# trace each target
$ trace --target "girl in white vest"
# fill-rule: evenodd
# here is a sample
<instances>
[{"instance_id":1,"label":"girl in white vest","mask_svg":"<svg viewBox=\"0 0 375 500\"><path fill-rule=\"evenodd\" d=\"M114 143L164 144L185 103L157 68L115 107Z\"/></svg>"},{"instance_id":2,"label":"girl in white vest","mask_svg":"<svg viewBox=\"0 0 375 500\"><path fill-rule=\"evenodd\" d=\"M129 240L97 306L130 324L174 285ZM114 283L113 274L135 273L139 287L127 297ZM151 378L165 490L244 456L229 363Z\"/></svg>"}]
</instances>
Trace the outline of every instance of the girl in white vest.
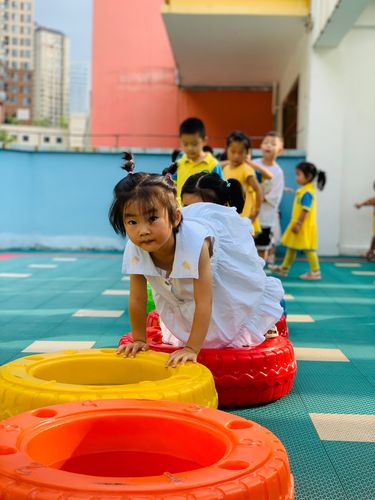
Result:
<instances>
[{"instance_id":1,"label":"girl in white vest","mask_svg":"<svg viewBox=\"0 0 375 500\"><path fill-rule=\"evenodd\" d=\"M110 222L117 233L128 236L123 262L123 272L130 275L129 313L134 342L120 347L117 352L128 356L147 349L146 324L147 280L151 285L156 308L160 316L164 340L182 347L170 355L167 365L176 366L178 362L195 361L201 348L237 347L260 344L268 333L272 334L274 325L282 315L280 302L284 294L280 281L266 276L263 270L264 261L258 257L251 233L250 219L240 217L235 208L221 205L235 204L233 193L237 190L236 182L232 185L213 174L198 174L196 188L184 192L183 201L191 205L180 209L176 200L176 189L168 177L145 173L133 173L134 163L130 155L126 152L124 169L130 173L115 186L113 202L110 211ZM243 207L243 199L236 208L241 211Z\"/></svg>"}]
</instances>

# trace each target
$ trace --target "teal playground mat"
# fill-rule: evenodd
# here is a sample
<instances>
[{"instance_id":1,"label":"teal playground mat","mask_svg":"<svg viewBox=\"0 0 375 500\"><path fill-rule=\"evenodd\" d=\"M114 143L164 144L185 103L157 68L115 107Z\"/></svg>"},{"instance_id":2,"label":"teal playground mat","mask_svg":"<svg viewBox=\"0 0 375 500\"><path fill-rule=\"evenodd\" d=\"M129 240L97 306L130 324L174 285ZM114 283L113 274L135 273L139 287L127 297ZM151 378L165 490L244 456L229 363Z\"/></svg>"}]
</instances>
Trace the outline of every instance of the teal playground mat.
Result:
<instances>
[{"instance_id":1,"label":"teal playground mat","mask_svg":"<svg viewBox=\"0 0 375 500\"><path fill-rule=\"evenodd\" d=\"M301 500L341 500L346 499L375 500L375 419L374 415L375 403L375 264L366 263L360 259L322 259L323 280L319 282L301 282L297 276L306 270L306 263L298 261L294 265L290 276L283 281L287 296L290 336L296 350L298 370L294 388L288 396L276 402L254 408L234 409L233 413L255 421L268 428L278 436L287 448L296 484L296 499ZM0 362L4 363L24 355L21 351L34 352L47 348L45 342L64 342L67 347L72 342L87 342L87 347L102 347L115 346L120 336L130 329L127 309L129 282L121 277L121 256L117 253L81 253L18 252L0 255Z\"/></svg>"}]
</instances>

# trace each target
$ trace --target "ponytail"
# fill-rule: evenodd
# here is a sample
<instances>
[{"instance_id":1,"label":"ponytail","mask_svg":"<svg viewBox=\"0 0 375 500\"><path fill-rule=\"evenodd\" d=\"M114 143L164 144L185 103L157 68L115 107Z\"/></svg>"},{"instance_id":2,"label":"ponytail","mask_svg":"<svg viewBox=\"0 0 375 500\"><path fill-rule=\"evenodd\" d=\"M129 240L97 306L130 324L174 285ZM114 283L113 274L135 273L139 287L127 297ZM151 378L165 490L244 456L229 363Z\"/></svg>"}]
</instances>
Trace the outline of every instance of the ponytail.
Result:
<instances>
[{"instance_id":1,"label":"ponytail","mask_svg":"<svg viewBox=\"0 0 375 500\"><path fill-rule=\"evenodd\" d=\"M326 182L326 175L324 171L318 171L317 178L317 186L319 190L323 190L325 186Z\"/></svg>"},{"instance_id":2,"label":"ponytail","mask_svg":"<svg viewBox=\"0 0 375 500\"><path fill-rule=\"evenodd\" d=\"M189 177L182 188L181 197L182 198L184 194L196 194L201 198L203 202L208 202L235 207L238 213L242 212L244 205L244 195L241 184L235 179L231 179L228 181L223 180L218 174L214 173L200 172Z\"/></svg>"},{"instance_id":3,"label":"ponytail","mask_svg":"<svg viewBox=\"0 0 375 500\"><path fill-rule=\"evenodd\" d=\"M235 207L238 213L242 213L244 207L245 201L243 189L241 184L238 180L234 179L228 179L226 188L228 196L228 203L230 207Z\"/></svg>"},{"instance_id":4,"label":"ponytail","mask_svg":"<svg viewBox=\"0 0 375 500\"><path fill-rule=\"evenodd\" d=\"M163 169L162 174L164 176L168 175L172 176L176 174L178 166L177 162L172 162L169 166Z\"/></svg>"}]
</instances>

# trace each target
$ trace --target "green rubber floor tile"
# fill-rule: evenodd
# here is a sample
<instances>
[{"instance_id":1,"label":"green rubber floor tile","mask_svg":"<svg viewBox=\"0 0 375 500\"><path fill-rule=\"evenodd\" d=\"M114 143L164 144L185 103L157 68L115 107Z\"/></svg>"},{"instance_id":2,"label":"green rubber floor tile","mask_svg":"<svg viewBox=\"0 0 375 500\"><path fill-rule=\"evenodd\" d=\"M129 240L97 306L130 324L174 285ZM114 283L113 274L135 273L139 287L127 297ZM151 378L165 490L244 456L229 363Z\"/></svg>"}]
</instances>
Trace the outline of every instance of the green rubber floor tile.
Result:
<instances>
[{"instance_id":1,"label":"green rubber floor tile","mask_svg":"<svg viewBox=\"0 0 375 500\"><path fill-rule=\"evenodd\" d=\"M347 362L332 362L298 361L298 370L295 384L309 413L324 413L371 414L375 411L374 395L373 388L366 378L360 373L356 367Z\"/></svg>"},{"instance_id":2,"label":"green rubber floor tile","mask_svg":"<svg viewBox=\"0 0 375 500\"><path fill-rule=\"evenodd\" d=\"M374 500L375 496L375 476L374 472L375 456L375 450L374 443L357 443L347 442L349 443L330 441L324 441L324 446L327 452L346 493L347 498L351 499L366 500Z\"/></svg>"},{"instance_id":3,"label":"green rubber floor tile","mask_svg":"<svg viewBox=\"0 0 375 500\"><path fill-rule=\"evenodd\" d=\"M119 337L115 335L110 335L107 334L100 336L96 343L95 347L98 348L117 348L119 340Z\"/></svg>"},{"instance_id":4,"label":"green rubber floor tile","mask_svg":"<svg viewBox=\"0 0 375 500\"><path fill-rule=\"evenodd\" d=\"M296 494L296 499L303 500L317 499L322 500L341 500L346 498L344 490L324 448L311 423L298 393L292 393L279 401L255 408L231 410L231 412L258 423L269 429L279 438L286 448L288 453L292 472L295 480Z\"/></svg>"}]
</instances>

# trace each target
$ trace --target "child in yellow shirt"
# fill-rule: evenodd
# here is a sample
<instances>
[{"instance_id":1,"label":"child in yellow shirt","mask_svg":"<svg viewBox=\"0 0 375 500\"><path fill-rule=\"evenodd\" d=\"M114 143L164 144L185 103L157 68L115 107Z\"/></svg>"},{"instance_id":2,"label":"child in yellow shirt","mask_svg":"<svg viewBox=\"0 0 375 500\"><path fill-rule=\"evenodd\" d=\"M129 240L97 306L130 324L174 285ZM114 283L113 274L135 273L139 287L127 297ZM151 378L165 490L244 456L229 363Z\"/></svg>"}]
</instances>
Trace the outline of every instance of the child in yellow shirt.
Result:
<instances>
[{"instance_id":1,"label":"child in yellow shirt","mask_svg":"<svg viewBox=\"0 0 375 500\"><path fill-rule=\"evenodd\" d=\"M177 197L180 202L181 190L186 181L190 176L201 172L216 173L223 179L222 169L218 161L211 152L204 151L207 139L205 127L204 123L198 118L192 117L183 121L180 126L179 133L181 145L184 154L174 163L168 168L163 170L163 175L170 174L176 185L177 191Z\"/></svg>"},{"instance_id":2,"label":"child in yellow shirt","mask_svg":"<svg viewBox=\"0 0 375 500\"><path fill-rule=\"evenodd\" d=\"M279 266L269 266L272 271L282 276L287 276L290 268L296 256L298 250L304 250L310 267L310 271L301 275L299 279L308 280L321 280L321 275L318 257L316 252L317 248L316 197L315 187L313 181L317 177L317 185L320 190L324 188L326 181L326 176L324 172L318 170L312 163L306 162L301 162L296 167L296 182L302 187L296 191L291 220L282 237L282 242L287 248L283 263Z\"/></svg>"},{"instance_id":3,"label":"child in yellow shirt","mask_svg":"<svg viewBox=\"0 0 375 500\"><path fill-rule=\"evenodd\" d=\"M260 207L263 200L262 190L257 180L254 169L247 163L247 159L251 151L251 142L249 137L241 131L234 131L227 137L226 146L226 154L228 160L223 168L223 172L225 179L236 179L242 185L245 195L245 204L241 215L251 219L254 232L254 236L260 233L261 229L258 218Z\"/></svg>"}]
</instances>

